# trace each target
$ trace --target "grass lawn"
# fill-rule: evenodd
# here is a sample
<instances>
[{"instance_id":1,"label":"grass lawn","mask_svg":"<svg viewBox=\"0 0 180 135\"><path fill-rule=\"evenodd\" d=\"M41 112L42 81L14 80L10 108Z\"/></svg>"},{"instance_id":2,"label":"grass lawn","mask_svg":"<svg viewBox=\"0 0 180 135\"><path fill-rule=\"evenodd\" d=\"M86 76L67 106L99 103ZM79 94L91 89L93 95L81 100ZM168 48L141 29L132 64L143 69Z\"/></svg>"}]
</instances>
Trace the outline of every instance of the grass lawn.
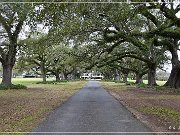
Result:
<instances>
[{"instance_id":1,"label":"grass lawn","mask_svg":"<svg viewBox=\"0 0 180 135\"><path fill-rule=\"evenodd\" d=\"M156 83L161 86L165 84L167 82L165 81L158 81L157 79ZM142 81L146 84L148 84L148 80L144 80ZM135 80L127 80L130 82L135 82Z\"/></svg>"},{"instance_id":2,"label":"grass lawn","mask_svg":"<svg viewBox=\"0 0 180 135\"><path fill-rule=\"evenodd\" d=\"M31 85L35 83L43 81L42 80L42 78L13 78L12 81L13 84L19 84L28 85L26 86ZM51 81L55 80L55 78L47 78L47 81ZM0 81L1 81L1 80L0 79Z\"/></svg>"},{"instance_id":3,"label":"grass lawn","mask_svg":"<svg viewBox=\"0 0 180 135\"><path fill-rule=\"evenodd\" d=\"M106 90L118 100L122 103L128 108L131 108L128 110L134 110L136 111L132 111L141 121L145 121L145 122L153 131L158 132L176 131L180 132L180 93L174 92L174 90L172 89L167 88L163 88L163 90L157 91L155 89L147 88L138 88L135 86L129 86L122 84L124 83L105 82L101 82L101 83Z\"/></svg>"},{"instance_id":4,"label":"grass lawn","mask_svg":"<svg viewBox=\"0 0 180 135\"><path fill-rule=\"evenodd\" d=\"M55 84L37 84L35 83L41 81L41 79L37 78L16 78L12 80L14 84L21 84L25 85L29 88L27 89L11 90L0 90L0 132L29 132L41 122L42 122L47 115L52 111L62 104L64 102L71 96L76 92L83 87L86 82L87 81L77 81L63 82ZM47 80L51 80L53 79L49 79Z\"/></svg>"}]
</instances>

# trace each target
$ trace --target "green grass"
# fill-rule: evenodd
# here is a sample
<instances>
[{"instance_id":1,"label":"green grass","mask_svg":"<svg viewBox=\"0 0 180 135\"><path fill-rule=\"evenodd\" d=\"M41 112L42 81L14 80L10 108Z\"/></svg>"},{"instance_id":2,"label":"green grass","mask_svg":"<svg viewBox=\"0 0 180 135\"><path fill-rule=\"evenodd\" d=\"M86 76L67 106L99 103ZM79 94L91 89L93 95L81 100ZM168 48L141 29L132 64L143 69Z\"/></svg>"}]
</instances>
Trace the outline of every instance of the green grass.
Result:
<instances>
[{"instance_id":1,"label":"green grass","mask_svg":"<svg viewBox=\"0 0 180 135\"><path fill-rule=\"evenodd\" d=\"M174 109L170 108L166 108L158 106L153 106L151 107L143 107L138 109L139 111L147 114L154 115L155 115L161 118L169 120L173 120L175 122L180 123L180 112Z\"/></svg>"},{"instance_id":2,"label":"green grass","mask_svg":"<svg viewBox=\"0 0 180 135\"><path fill-rule=\"evenodd\" d=\"M119 85L120 84L124 85L127 83L120 83L123 81L119 81L107 80L102 80L103 83L107 83L108 85L108 83L112 85ZM167 81L157 81L159 80L156 81L159 86L163 86L166 82ZM144 85L145 84L148 84L148 80L143 80ZM128 82L133 83L135 83L135 80L128 80ZM119 83L118 84L118 82L119 82Z\"/></svg>"},{"instance_id":3,"label":"green grass","mask_svg":"<svg viewBox=\"0 0 180 135\"><path fill-rule=\"evenodd\" d=\"M29 84L36 83L42 81L42 78L13 78L12 81L13 84L28 84L31 83ZM47 78L47 81L51 81L55 80L55 78Z\"/></svg>"},{"instance_id":4,"label":"green grass","mask_svg":"<svg viewBox=\"0 0 180 135\"><path fill-rule=\"evenodd\" d=\"M161 86L165 84L167 82L165 81L158 81L157 79L157 82L156 80L157 84ZM143 83L148 84L148 80L143 80ZM135 80L128 80L128 82L135 82Z\"/></svg>"},{"instance_id":5,"label":"green grass","mask_svg":"<svg viewBox=\"0 0 180 135\"><path fill-rule=\"evenodd\" d=\"M10 86L6 86L2 84L0 84L0 90L4 90L13 89L25 89L28 88L24 85L20 84L11 84Z\"/></svg>"},{"instance_id":6,"label":"green grass","mask_svg":"<svg viewBox=\"0 0 180 135\"><path fill-rule=\"evenodd\" d=\"M101 80L104 82L109 82L116 83L114 82L119 83L126 84L121 81L109 80ZM165 81L157 81L159 80L156 81L159 86L161 86L165 84L167 82ZM136 80L132 80L128 79L128 82L133 83L135 83ZM144 85L145 84L148 84L148 80L143 80Z\"/></svg>"},{"instance_id":7,"label":"green grass","mask_svg":"<svg viewBox=\"0 0 180 135\"><path fill-rule=\"evenodd\" d=\"M101 81L101 83L105 89L109 89L116 92L121 91L126 91L128 86L124 83L117 83L113 82L109 81L111 82ZM130 87L136 87L134 86L136 85L132 86Z\"/></svg>"},{"instance_id":8,"label":"green grass","mask_svg":"<svg viewBox=\"0 0 180 135\"><path fill-rule=\"evenodd\" d=\"M140 97L142 99L147 99L160 100L180 100L180 95L156 95L152 96L148 96Z\"/></svg>"},{"instance_id":9,"label":"green grass","mask_svg":"<svg viewBox=\"0 0 180 135\"><path fill-rule=\"evenodd\" d=\"M29 87L27 88L31 87L35 88L33 87L39 87L40 86L41 87L45 85L35 85L39 83L40 84L44 84L40 82L44 81L41 79L43 78L12 78L12 83L15 85L19 85L19 84ZM68 81L63 81L55 82L55 78L47 78L47 84L61 84L59 83L63 84L67 82ZM2 80L2 78L0 78L0 83Z\"/></svg>"},{"instance_id":10,"label":"green grass","mask_svg":"<svg viewBox=\"0 0 180 135\"><path fill-rule=\"evenodd\" d=\"M112 85L114 86L125 85L125 83L118 83L111 81L101 81L103 84Z\"/></svg>"},{"instance_id":11,"label":"green grass","mask_svg":"<svg viewBox=\"0 0 180 135\"><path fill-rule=\"evenodd\" d=\"M13 78L12 81L13 84L24 84L22 85L34 84L42 81L42 78ZM166 81L157 81L157 84L161 86L165 84ZM47 81L55 81L55 78L47 78ZM146 84L148 84L148 80L144 80L142 81ZM133 82L134 84L135 80L128 80L128 82ZM2 81L1 77L0 79L0 83ZM113 83L115 82L111 80L112 84ZM123 82L122 84L124 84Z\"/></svg>"},{"instance_id":12,"label":"green grass","mask_svg":"<svg viewBox=\"0 0 180 135\"><path fill-rule=\"evenodd\" d=\"M42 81L42 78L12 78L12 83L15 84L25 84L32 83L30 84L35 83ZM47 78L47 81L51 81L55 80L55 78ZM0 78L0 83L2 80L2 78Z\"/></svg>"}]
</instances>

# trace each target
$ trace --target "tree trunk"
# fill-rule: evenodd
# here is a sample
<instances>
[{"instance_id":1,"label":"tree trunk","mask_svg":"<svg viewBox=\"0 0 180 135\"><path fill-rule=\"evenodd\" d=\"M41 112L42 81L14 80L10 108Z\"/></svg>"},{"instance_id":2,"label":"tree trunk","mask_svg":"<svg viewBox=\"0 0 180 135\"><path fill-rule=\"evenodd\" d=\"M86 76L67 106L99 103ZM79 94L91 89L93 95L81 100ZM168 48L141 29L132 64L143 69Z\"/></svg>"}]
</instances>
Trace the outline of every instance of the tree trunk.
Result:
<instances>
[{"instance_id":1,"label":"tree trunk","mask_svg":"<svg viewBox=\"0 0 180 135\"><path fill-rule=\"evenodd\" d=\"M43 78L43 82L46 82L46 73L45 64L42 60L41 64L41 68L40 66L41 70L41 77Z\"/></svg>"},{"instance_id":2,"label":"tree trunk","mask_svg":"<svg viewBox=\"0 0 180 135\"><path fill-rule=\"evenodd\" d=\"M11 82L12 78L12 73L13 65L9 64L7 65L2 65L3 69L3 76L2 81L2 85L9 86L13 83Z\"/></svg>"},{"instance_id":3,"label":"tree trunk","mask_svg":"<svg viewBox=\"0 0 180 135\"><path fill-rule=\"evenodd\" d=\"M64 80L68 80L68 77L67 76L69 75L65 74L64 75Z\"/></svg>"},{"instance_id":4,"label":"tree trunk","mask_svg":"<svg viewBox=\"0 0 180 135\"><path fill-rule=\"evenodd\" d=\"M43 82L46 82L46 74L44 73L42 74Z\"/></svg>"},{"instance_id":5,"label":"tree trunk","mask_svg":"<svg viewBox=\"0 0 180 135\"><path fill-rule=\"evenodd\" d=\"M171 51L172 57L171 61L172 63L172 69L169 77L168 80L164 85L165 86L167 86L175 88L180 88L180 60L179 62L178 57L177 48L179 47L171 47L173 48L169 48L170 53ZM175 45L177 44L176 42Z\"/></svg>"},{"instance_id":6,"label":"tree trunk","mask_svg":"<svg viewBox=\"0 0 180 135\"><path fill-rule=\"evenodd\" d=\"M117 69L116 69L114 73L114 80L120 80L120 76Z\"/></svg>"},{"instance_id":7,"label":"tree trunk","mask_svg":"<svg viewBox=\"0 0 180 135\"><path fill-rule=\"evenodd\" d=\"M2 55L3 61L1 61L3 69L3 72L2 85L8 86L12 85L12 73L13 67L15 63L16 59L16 55L17 49L16 51L17 43L17 39L13 38L8 40L10 41L10 44L9 49L7 54L5 56L5 53L3 57Z\"/></svg>"},{"instance_id":8,"label":"tree trunk","mask_svg":"<svg viewBox=\"0 0 180 135\"><path fill-rule=\"evenodd\" d=\"M149 64L148 67L149 68L148 75L148 85L153 86L157 85L156 80L156 64Z\"/></svg>"},{"instance_id":9,"label":"tree trunk","mask_svg":"<svg viewBox=\"0 0 180 135\"><path fill-rule=\"evenodd\" d=\"M167 86L175 88L180 88L180 63L178 64L172 68L170 76L168 80L165 84L164 86Z\"/></svg>"},{"instance_id":10,"label":"tree trunk","mask_svg":"<svg viewBox=\"0 0 180 135\"><path fill-rule=\"evenodd\" d=\"M127 81L128 75L129 74L124 74L123 77L123 82L125 82L125 83L129 81Z\"/></svg>"},{"instance_id":11,"label":"tree trunk","mask_svg":"<svg viewBox=\"0 0 180 135\"><path fill-rule=\"evenodd\" d=\"M60 72L56 71L56 76L55 74L56 78L56 81L59 81L60 79L59 73Z\"/></svg>"},{"instance_id":12,"label":"tree trunk","mask_svg":"<svg viewBox=\"0 0 180 135\"><path fill-rule=\"evenodd\" d=\"M142 75L141 75L138 73L136 73L136 82L134 83L138 84L143 83Z\"/></svg>"},{"instance_id":13,"label":"tree trunk","mask_svg":"<svg viewBox=\"0 0 180 135\"><path fill-rule=\"evenodd\" d=\"M121 80L121 71L118 71L119 76L119 80Z\"/></svg>"}]
</instances>

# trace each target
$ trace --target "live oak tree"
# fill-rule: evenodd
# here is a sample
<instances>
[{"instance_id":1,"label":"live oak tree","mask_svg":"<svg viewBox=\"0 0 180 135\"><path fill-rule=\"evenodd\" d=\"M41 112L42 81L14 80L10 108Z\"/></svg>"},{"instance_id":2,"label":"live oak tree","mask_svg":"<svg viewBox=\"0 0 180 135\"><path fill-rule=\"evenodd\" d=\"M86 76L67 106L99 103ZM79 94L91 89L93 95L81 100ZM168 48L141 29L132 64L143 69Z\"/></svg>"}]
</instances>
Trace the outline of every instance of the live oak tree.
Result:
<instances>
[{"instance_id":1,"label":"live oak tree","mask_svg":"<svg viewBox=\"0 0 180 135\"><path fill-rule=\"evenodd\" d=\"M34 69L34 73L35 71L38 75L39 73L43 79L43 82L46 82L46 75L48 71L48 67L50 66L50 62L48 61L49 57L52 52L53 47L49 39L48 40L48 35L45 35L41 34L41 35L23 40L19 43L21 43L21 54L20 56L23 61L29 65L33 64L32 63L36 65L36 68L31 68Z\"/></svg>"},{"instance_id":2,"label":"live oak tree","mask_svg":"<svg viewBox=\"0 0 180 135\"><path fill-rule=\"evenodd\" d=\"M154 37L156 37L156 44L165 48L171 53L172 57L171 61L172 63L172 70L169 78L165 85L166 86L168 86L178 88L180 87L180 62L178 59L178 54L177 52L179 48L179 44L178 44L180 37L180 28L179 30L180 24L180 20L176 15L180 10L180 4L178 3L171 3L169 4L164 1L164 0L161 0L162 3L149 3L149 5L141 4L138 6L137 11L152 22L155 27L155 28L148 32L144 32L143 35ZM152 11L157 11L158 9L158 14L154 15Z\"/></svg>"},{"instance_id":3,"label":"live oak tree","mask_svg":"<svg viewBox=\"0 0 180 135\"><path fill-rule=\"evenodd\" d=\"M143 79L142 77L146 74L148 73L148 68L146 63L137 59L131 58L123 58L122 60L118 60L115 64L114 62L115 65L114 66L118 68L119 68L120 72L121 70L125 72L126 72L127 76L126 74L125 76L127 77L123 79L126 80L127 80L128 75L127 73L131 73L130 72L134 74L135 74L135 80L136 80L135 82L136 84L143 83Z\"/></svg>"},{"instance_id":4,"label":"live oak tree","mask_svg":"<svg viewBox=\"0 0 180 135\"><path fill-rule=\"evenodd\" d=\"M57 19L50 15L45 14L50 11L52 13L56 14L56 11L52 9L56 6L55 5L50 8L48 4L36 3L31 3L28 1L30 3L21 3L23 2L17 3L1 3L0 6L0 16L1 34L0 55L0 62L2 63L3 71L3 75L2 84L8 86L9 86L13 83L11 82L12 76L12 70L16 60L16 55L19 50L18 47L18 39L21 32L27 27L24 26L29 25L32 29L33 27L33 31L37 29L37 24L41 24L45 26L52 26L52 20L56 20ZM58 9L59 13L61 10L61 16L64 9L63 3L62 5L61 3L62 7L60 10Z\"/></svg>"},{"instance_id":5,"label":"live oak tree","mask_svg":"<svg viewBox=\"0 0 180 135\"><path fill-rule=\"evenodd\" d=\"M41 34L38 36L33 37L35 38L29 38L21 41L21 54L19 59L20 61L20 58L24 60L24 64L25 63L30 66L32 65L31 70L33 70L36 74L40 74L43 78L43 82L46 82L46 76L47 74L51 74L55 76L57 81L61 80L60 79L60 74L62 73L64 77L62 79L68 80L67 76L72 73L76 68L77 70L78 64L81 62L77 62L75 58L72 54L72 52L73 48L69 46L68 42L61 40L61 42L57 40L57 37L52 37L51 35L47 34Z\"/></svg>"},{"instance_id":6,"label":"live oak tree","mask_svg":"<svg viewBox=\"0 0 180 135\"><path fill-rule=\"evenodd\" d=\"M2 4L1 2L0 7L0 19L1 35L0 54L0 62L2 63L3 71L2 84L6 86L11 86L12 70L16 60L16 54L18 50L18 37L27 19L29 19L28 16L33 10L35 8L30 4L17 3L11 4Z\"/></svg>"},{"instance_id":7,"label":"live oak tree","mask_svg":"<svg viewBox=\"0 0 180 135\"><path fill-rule=\"evenodd\" d=\"M48 71L52 73L52 74L56 76L56 81L59 81L60 79L60 74L63 74L63 78L61 79L68 80L68 75L71 74L77 69L78 65L81 62L77 62L75 58L72 54L72 48L70 48L67 44L66 46L61 44L57 46L52 49L52 53L49 56L48 60L50 64L49 68L48 66Z\"/></svg>"},{"instance_id":8,"label":"live oak tree","mask_svg":"<svg viewBox=\"0 0 180 135\"><path fill-rule=\"evenodd\" d=\"M146 4L140 4L130 7L133 15L133 17L129 16L125 17L124 20L117 18L119 17L113 17L116 15L109 14L106 12L102 15L104 19L104 21L109 22L109 26L106 26L104 33L105 40L110 42L115 41L119 39L124 40L131 43L136 47L137 47L142 51L146 51L153 45L153 46L157 46L160 44L165 46L165 42L167 45L167 39L166 42L159 37L167 38L169 35L170 37L169 38L176 38L177 40L176 39L177 44L179 32L178 28L179 20L176 16L175 14L179 11L179 6L178 6L174 9L172 5L171 4L171 9L168 9L165 2L163 3L152 3L148 4L151 6L146 6ZM150 85L155 85L155 77L156 63L149 62L148 67L153 71L149 71L149 77ZM145 41L152 40L154 44L150 45L152 44L147 45L140 40L140 39L144 39ZM152 14L157 12L156 11L152 9L160 10L161 13L157 18ZM178 63L177 60L177 56L175 52L173 55L174 65ZM163 51L159 51L162 56L164 52L164 47L161 47ZM176 83L180 82L172 79L171 83ZM177 73L171 72L176 75L175 79L179 78L177 77L178 73L176 72ZM163 12L165 17L160 18ZM146 22L148 23L144 25L143 23ZM134 16L137 18L135 21ZM150 12L150 10L152 11L154 12ZM142 29L140 29L140 25ZM111 29L113 26L113 30ZM141 17L144 16L145 18ZM171 44L174 43L173 41ZM115 11L118 12L118 10ZM148 30L145 29L148 28ZM171 75L170 78L172 78ZM138 15L141 14L140 16ZM171 51L172 53L172 48Z\"/></svg>"}]
</instances>

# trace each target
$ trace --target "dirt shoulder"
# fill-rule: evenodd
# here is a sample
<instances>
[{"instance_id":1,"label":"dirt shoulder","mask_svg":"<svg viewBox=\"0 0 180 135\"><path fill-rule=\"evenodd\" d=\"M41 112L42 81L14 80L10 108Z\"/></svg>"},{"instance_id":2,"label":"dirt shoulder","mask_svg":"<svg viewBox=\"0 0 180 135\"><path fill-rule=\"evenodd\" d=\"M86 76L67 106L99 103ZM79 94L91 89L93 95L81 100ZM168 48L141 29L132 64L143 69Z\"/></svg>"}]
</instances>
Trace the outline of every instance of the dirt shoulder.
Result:
<instances>
[{"instance_id":1,"label":"dirt shoulder","mask_svg":"<svg viewBox=\"0 0 180 135\"><path fill-rule=\"evenodd\" d=\"M122 84L118 83L110 82L102 82L103 87L113 96L125 106L128 110L132 112L133 115L138 119L144 123L149 127L155 132L180 132L180 93L168 92L168 90L163 91L159 92L149 88L138 88L134 86L126 86Z\"/></svg>"},{"instance_id":2,"label":"dirt shoulder","mask_svg":"<svg viewBox=\"0 0 180 135\"><path fill-rule=\"evenodd\" d=\"M71 82L55 84L32 84L29 89L19 90L0 90L0 132L28 132L30 131L46 118L47 115L62 104L63 103L76 92L81 88L83 87L86 82L84 81L78 81L76 82Z\"/></svg>"}]
</instances>

